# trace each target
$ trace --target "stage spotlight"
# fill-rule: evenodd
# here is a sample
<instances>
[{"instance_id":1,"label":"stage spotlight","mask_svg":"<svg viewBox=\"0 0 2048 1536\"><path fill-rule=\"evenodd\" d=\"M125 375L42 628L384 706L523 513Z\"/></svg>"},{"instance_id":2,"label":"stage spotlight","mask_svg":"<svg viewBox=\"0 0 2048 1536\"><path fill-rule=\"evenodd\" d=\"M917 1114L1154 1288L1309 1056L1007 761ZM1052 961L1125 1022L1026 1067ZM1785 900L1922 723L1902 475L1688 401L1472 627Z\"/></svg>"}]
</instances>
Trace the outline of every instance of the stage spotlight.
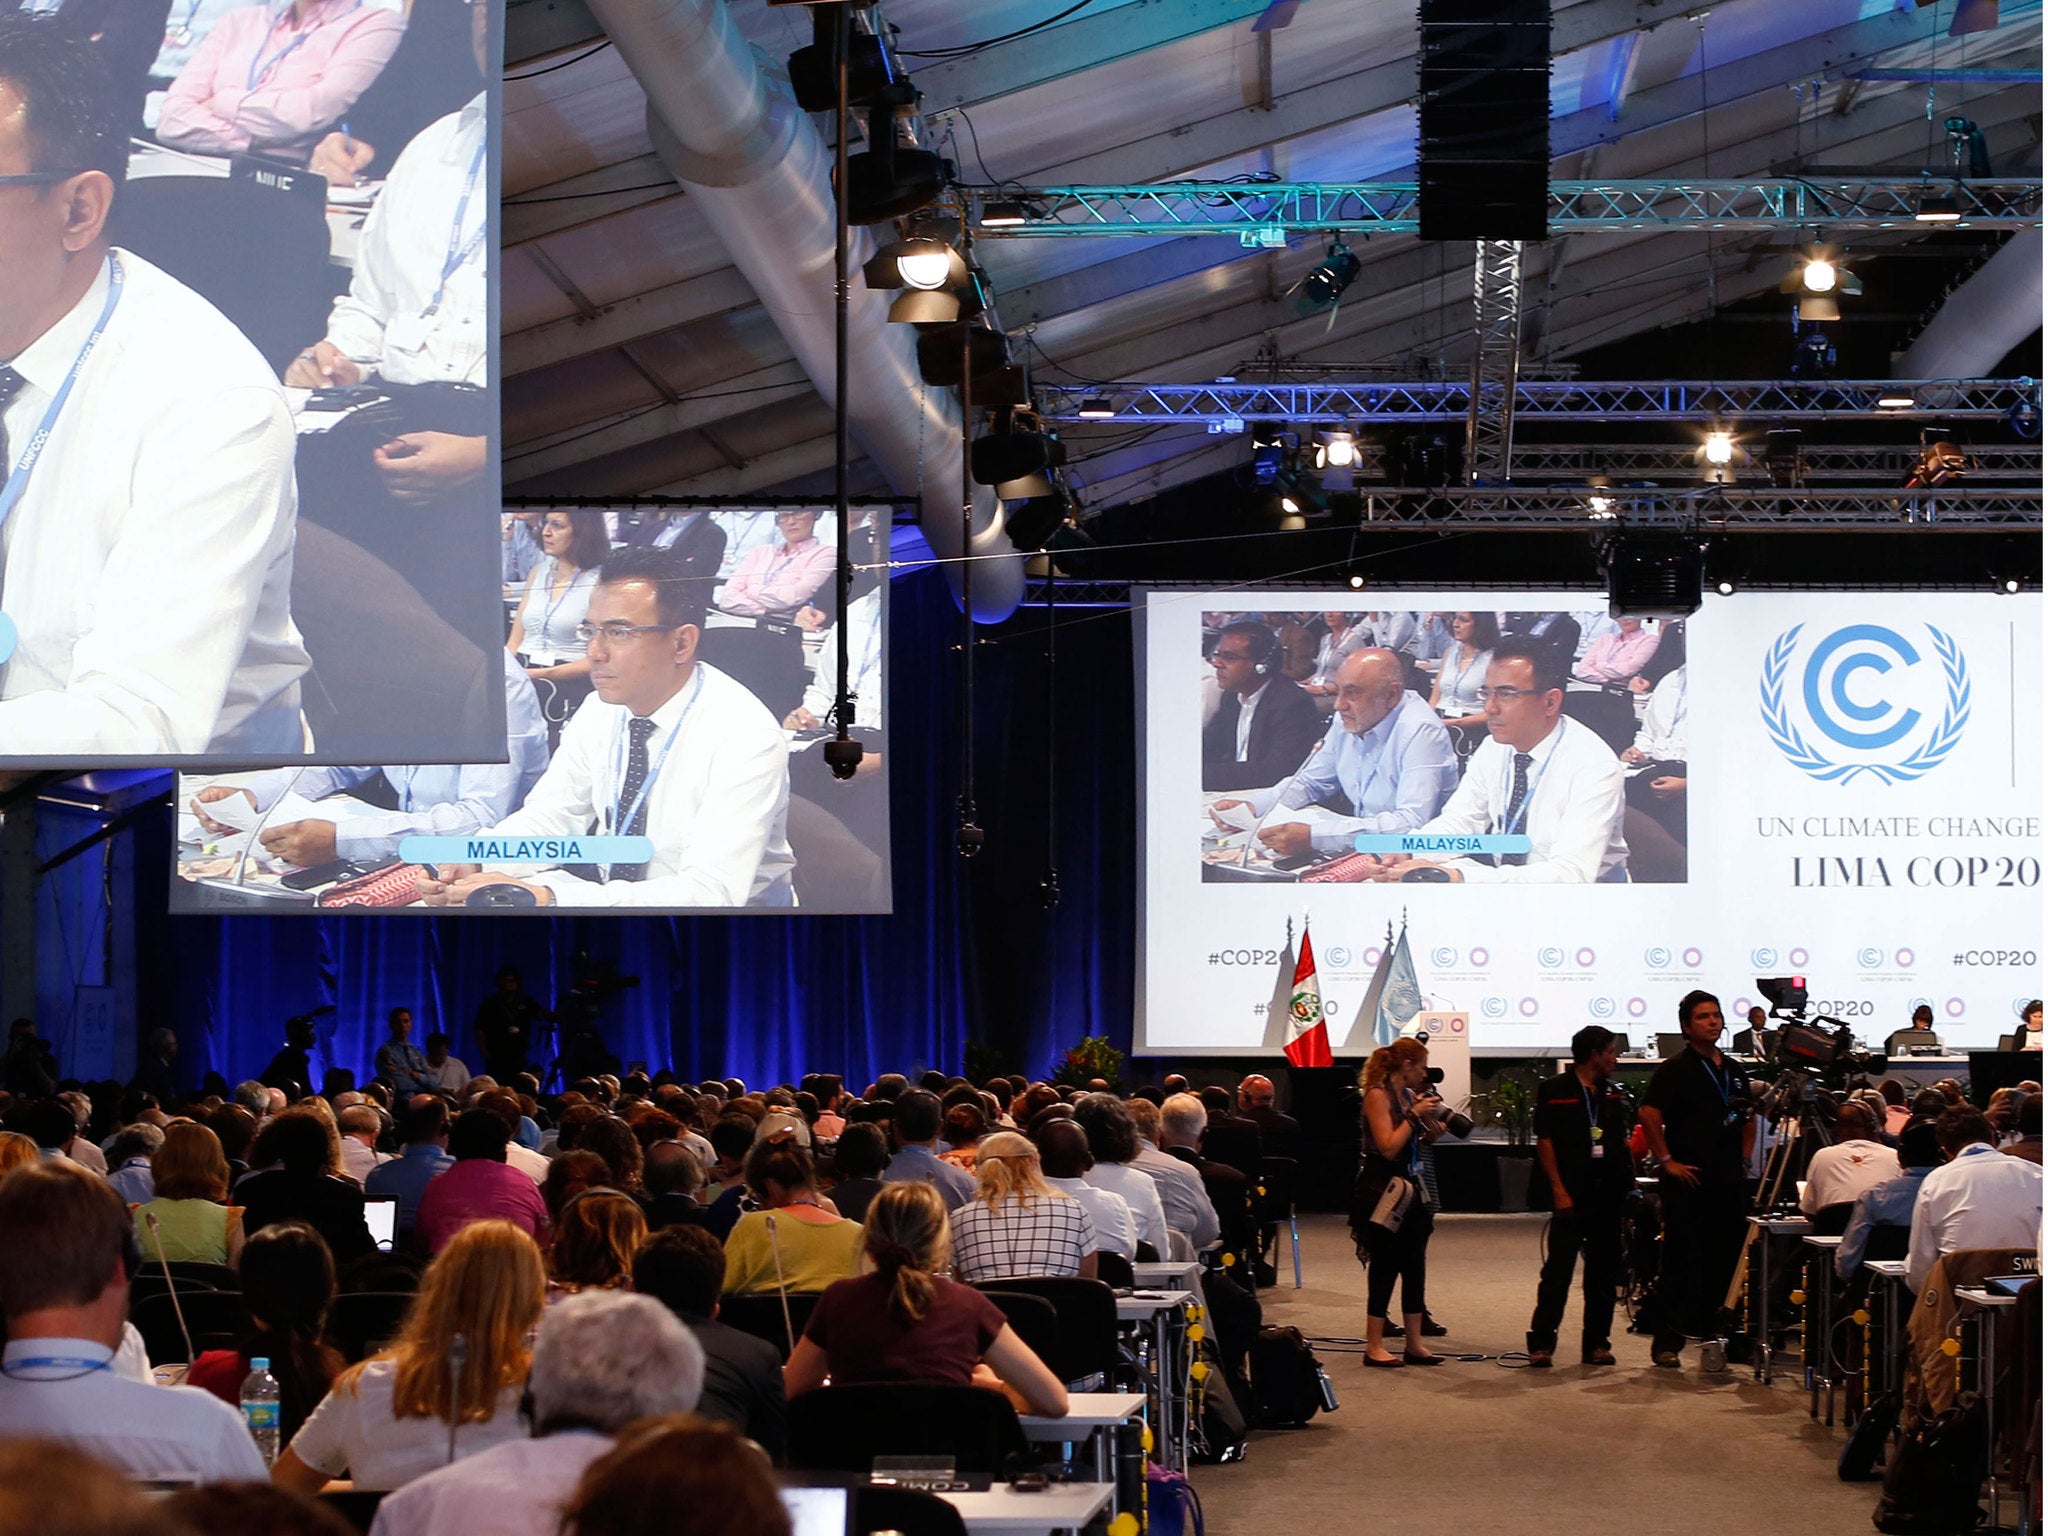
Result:
<instances>
[{"instance_id":1,"label":"stage spotlight","mask_svg":"<svg viewBox=\"0 0 2048 1536\"><path fill-rule=\"evenodd\" d=\"M806 112L831 112L837 108L837 76L834 61L833 32L836 25L835 7L819 6L813 12L813 42L792 52L788 59L789 80L798 104ZM855 13L848 49L848 103L854 107L865 107L897 80L880 38L864 28L872 25L867 17Z\"/></svg>"},{"instance_id":2,"label":"stage spotlight","mask_svg":"<svg viewBox=\"0 0 2048 1536\"><path fill-rule=\"evenodd\" d=\"M977 483L998 487L1037 478L1044 490L1024 486L1012 493L1019 497L1050 493L1051 486L1041 478L1051 463L1051 442L1043 432L1016 430L1014 411L1006 408L995 412L991 432L973 442L970 452L970 474Z\"/></svg>"},{"instance_id":3,"label":"stage spotlight","mask_svg":"<svg viewBox=\"0 0 2048 1536\"><path fill-rule=\"evenodd\" d=\"M957 387L961 381L963 341L961 323L928 327L917 337L918 368L925 384ZM983 326L969 325L965 342L969 353L968 366L973 378L972 392L979 403L991 403L994 397L982 389L982 379L1006 367L1010 361L1006 337Z\"/></svg>"},{"instance_id":4,"label":"stage spotlight","mask_svg":"<svg viewBox=\"0 0 2048 1536\"><path fill-rule=\"evenodd\" d=\"M900 243L894 254L899 275L904 285L916 290L935 290L964 280L967 274L965 262L951 245L932 236L911 236Z\"/></svg>"},{"instance_id":5,"label":"stage spotlight","mask_svg":"<svg viewBox=\"0 0 2048 1536\"><path fill-rule=\"evenodd\" d=\"M1291 515L1301 513L1302 509L1301 505L1294 496L1287 494L1281 494L1279 501L1282 512Z\"/></svg>"},{"instance_id":6,"label":"stage spotlight","mask_svg":"<svg viewBox=\"0 0 2048 1536\"><path fill-rule=\"evenodd\" d=\"M1824 258L1816 257L1807 261L1802 267L1801 280L1804 288L1809 292L1818 294L1832 292L1837 286L1838 272L1833 262Z\"/></svg>"},{"instance_id":7,"label":"stage spotlight","mask_svg":"<svg viewBox=\"0 0 2048 1536\"><path fill-rule=\"evenodd\" d=\"M1586 498L1586 505L1589 519L1600 521L1611 521L1616 519L1615 501L1611 496L1600 493L1593 493Z\"/></svg>"},{"instance_id":8,"label":"stage spotlight","mask_svg":"<svg viewBox=\"0 0 2048 1536\"><path fill-rule=\"evenodd\" d=\"M1897 410L1910 409L1917 403L1914 394L1909 390L1901 388L1887 388L1880 391L1876 404L1880 409Z\"/></svg>"},{"instance_id":9,"label":"stage spotlight","mask_svg":"<svg viewBox=\"0 0 2048 1536\"><path fill-rule=\"evenodd\" d=\"M1020 227L1028 221L1027 209L1021 201L999 200L983 205L978 222L985 228Z\"/></svg>"},{"instance_id":10,"label":"stage spotlight","mask_svg":"<svg viewBox=\"0 0 2048 1536\"><path fill-rule=\"evenodd\" d=\"M1253 422L1249 429L1252 445L1251 467L1253 483L1259 486L1269 486L1276 483L1286 458L1288 433L1275 422Z\"/></svg>"},{"instance_id":11,"label":"stage spotlight","mask_svg":"<svg viewBox=\"0 0 2048 1536\"><path fill-rule=\"evenodd\" d=\"M1820 319L1839 319L1839 311L1831 297L1818 300L1802 300L1799 307L1800 326L1790 366L1790 376L1796 378L1822 378L1831 376L1835 370L1837 354L1834 344L1820 324L1810 322ZM1824 315L1808 313L1822 308L1832 312Z\"/></svg>"},{"instance_id":12,"label":"stage spotlight","mask_svg":"<svg viewBox=\"0 0 2048 1536\"><path fill-rule=\"evenodd\" d=\"M1346 579L1351 590L1362 590L1366 584L1366 579L1364 575L1354 572Z\"/></svg>"},{"instance_id":13,"label":"stage spotlight","mask_svg":"<svg viewBox=\"0 0 2048 1536\"><path fill-rule=\"evenodd\" d=\"M2020 592L2023 584L2016 578L2008 577L1999 582L1999 589L2007 595L2014 595Z\"/></svg>"},{"instance_id":14,"label":"stage spotlight","mask_svg":"<svg viewBox=\"0 0 2048 1536\"><path fill-rule=\"evenodd\" d=\"M1954 191L1929 191L1922 194L1914 217L1917 222L1934 224L1958 222L1962 216L1959 199Z\"/></svg>"},{"instance_id":15,"label":"stage spotlight","mask_svg":"<svg viewBox=\"0 0 2048 1536\"><path fill-rule=\"evenodd\" d=\"M1322 432L1316 458L1317 468L1347 468L1355 466L1359 459L1357 440L1354 432L1347 428L1337 428Z\"/></svg>"},{"instance_id":16,"label":"stage spotlight","mask_svg":"<svg viewBox=\"0 0 2048 1536\"><path fill-rule=\"evenodd\" d=\"M2041 431L2041 417L2037 405L2032 400L2022 399L2014 404L2006 414L2005 421L2009 429L2021 438L2032 439L2039 436Z\"/></svg>"},{"instance_id":17,"label":"stage spotlight","mask_svg":"<svg viewBox=\"0 0 2048 1536\"><path fill-rule=\"evenodd\" d=\"M1089 396L1082 401L1077 414L1082 420L1100 420L1113 419L1115 412L1113 404L1106 396Z\"/></svg>"},{"instance_id":18,"label":"stage spotlight","mask_svg":"<svg viewBox=\"0 0 2048 1536\"><path fill-rule=\"evenodd\" d=\"M954 174L952 164L937 154L917 147L911 137L910 111L919 95L907 82L899 82L882 91L868 109L868 141L870 148L847 158L847 219L852 224L872 224L907 215L931 203Z\"/></svg>"},{"instance_id":19,"label":"stage spotlight","mask_svg":"<svg viewBox=\"0 0 2048 1536\"><path fill-rule=\"evenodd\" d=\"M1703 550L1703 569L1706 582L1721 596L1732 596L1747 579L1747 568L1733 546L1727 540L1715 540Z\"/></svg>"},{"instance_id":20,"label":"stage spotlight","mask_svg":"<svg viewBox=\"0 0 2048 1536\"><path fill-rule=\"evenodd\" d=\"M1733 462L1735 450L1734 434L1718 429L1708 434L1703 447L1704 461L1711 465L1727 465Z\"/></svg>"},{"instance_id":21,"label":"stage spotlight","mask_svg":"<svg viewBox=\"0 0 2048 1536\"><path fill-rule=\"evenodd\" d=\"M1067 521L1071 510L1068 498L1057 492L1050 492L1004 507L1005 533L1015 548L1027 551L1042 550Z\"/></svg>"},{"instance_id":22,"label":"stage spotlight","mask_svg":"<svg viewBox=\"0 0 2048 1536\"><path fill-rule=\"evenodd\" d=\"M1338 237L1332 243L1324 259L1309 271L1301 281L1301 290L1305 299L1317 308L1337 303L1361 271L1361 261Z\"/></svg>"}]
</instances>

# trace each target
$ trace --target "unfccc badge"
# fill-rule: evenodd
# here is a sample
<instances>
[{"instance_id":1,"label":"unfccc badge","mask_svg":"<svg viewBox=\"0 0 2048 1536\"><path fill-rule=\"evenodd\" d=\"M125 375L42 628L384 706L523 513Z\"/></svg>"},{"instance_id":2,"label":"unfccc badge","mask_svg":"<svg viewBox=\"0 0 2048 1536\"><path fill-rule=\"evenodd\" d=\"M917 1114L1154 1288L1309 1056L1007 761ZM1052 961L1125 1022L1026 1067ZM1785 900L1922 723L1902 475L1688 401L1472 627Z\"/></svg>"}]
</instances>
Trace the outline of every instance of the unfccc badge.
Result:
<instances>
[{"instance_id":1,"label":"unfccc badge","mask_svg":"<svg viewBox=\"0 0 2048 1536\"><path fill-rule=\"evenodd\" d=\"M1886 783L1912 782L1939 766L1957 745L1970 717L1971 687L1960 644L1934 626L1925 626L1925 649L1903 633L1880 625L1854 624L1826 633L1801 657L1803 624L1784 632L1767 649L1760 675L1760 713L1771 741L1792 765L1815 779L1847 785L1867 773Z\"/></svg>"}]
</instances>

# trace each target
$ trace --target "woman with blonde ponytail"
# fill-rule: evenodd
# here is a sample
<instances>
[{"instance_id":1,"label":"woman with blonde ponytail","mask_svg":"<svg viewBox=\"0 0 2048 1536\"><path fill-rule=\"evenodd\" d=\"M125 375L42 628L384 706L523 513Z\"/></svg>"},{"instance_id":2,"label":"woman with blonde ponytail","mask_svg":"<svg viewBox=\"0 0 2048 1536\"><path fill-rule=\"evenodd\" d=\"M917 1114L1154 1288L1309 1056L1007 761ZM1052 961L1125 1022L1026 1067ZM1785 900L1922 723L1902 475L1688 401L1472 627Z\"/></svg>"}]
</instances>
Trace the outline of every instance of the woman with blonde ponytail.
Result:
<instances>
[{"instance_id":1,"label":"woman with blonde ponytail","mask_svg":"<svg viewBox=\"0 0 2048 1536\"><path fill-rule=\"evenodd\" d=\"M933 1186L918 1180L886 1184L870 1203L863 1233L863 1253L869 1272L827 1288L784 1369L786 1391L792 1397L831 1382L836 1385L887 1382L975 1385L1003 1392L1020 1412L1057 1416L1067 1413L1067 1391L985 1295L939 1274L951 1263L951 1240L944 1204Z\"/></svg>"}]
</instances>

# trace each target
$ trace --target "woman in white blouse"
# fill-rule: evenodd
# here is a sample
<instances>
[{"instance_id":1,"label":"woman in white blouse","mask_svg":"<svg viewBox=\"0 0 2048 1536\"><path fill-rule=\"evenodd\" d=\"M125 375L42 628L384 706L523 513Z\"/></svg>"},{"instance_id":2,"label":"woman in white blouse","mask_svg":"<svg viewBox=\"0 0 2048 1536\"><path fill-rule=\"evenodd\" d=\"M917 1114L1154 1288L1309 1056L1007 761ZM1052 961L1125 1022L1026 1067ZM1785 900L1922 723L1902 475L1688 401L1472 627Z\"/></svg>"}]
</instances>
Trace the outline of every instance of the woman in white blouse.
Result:
<instances>
[{"instance_id":1,"label":"woman in white blouse","mask_svg":"<svg viewBox=\"0 0 2048 1536\"><path fill-rule=\"evenodd\" d=\"M1454 643L1441 659L1430 703L1456 734L1461 753L1468 753L1476 742L1472 734L1485 729L1484 707L1479 695L1484 683L1493 645L1500 639L1495 614L1485 611L1461 611L1452 615L1451 628Z\"/></svg>"},{"instance_id":2,"label":"woman in white blouse","mask_svg":"<svg viewBox=\"0 0 2048 1536\"><path fill-rule=\"evenodd\" d=\"M594 511L552 511L543 518L538 538L544 558L530 573L506 644L532 679L550 726L550 749L557 744L560 727L590 691L590 661L576 631L585 618L602 563L611 550L603 513Z\"/></svg>"},{"instance_id":3,"label":"woman in white blouse","mask_svg":"<svg viewBox=\"0 0 2048 1536\"><path fill-rule=\"evenodd\" d=\"M462 1229L430 1265L397 1339L389 1348L343 1373L276 1460L272 1481L303 1494L312 1495L331 1479L347 1476L358 1491L388 1491L460 1457L527 1436L518 1407L531 1362L531 1338L541 1316L547 1285L541 1254L531 1237L508 1221L485 1219Z\"/></svg>"}]
</instances>

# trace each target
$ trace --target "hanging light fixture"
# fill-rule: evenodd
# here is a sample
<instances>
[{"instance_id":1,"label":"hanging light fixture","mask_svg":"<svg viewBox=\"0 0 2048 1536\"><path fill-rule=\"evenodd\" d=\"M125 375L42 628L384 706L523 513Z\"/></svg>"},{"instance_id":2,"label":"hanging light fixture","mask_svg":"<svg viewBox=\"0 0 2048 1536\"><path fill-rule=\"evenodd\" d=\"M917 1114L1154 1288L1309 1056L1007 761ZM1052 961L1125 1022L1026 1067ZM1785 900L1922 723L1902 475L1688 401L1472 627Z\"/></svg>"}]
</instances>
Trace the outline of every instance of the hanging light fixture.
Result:
<instances>
[{"instance_id":1,"label":"hanging light fixture","mask_svg":"<svg viewBox=\"0 0 2048 1536\"><path fill-rule=\"evenodd\" d=\"M1837 285L1838 273L1833 261L1817 256L1807 260L1801 270L1802 284L1807 291L1814 293L1825 293L1833 291Z\"/></svg>"},{"instance_id":2,"label":"hanging light fixture","mask_svg":"<svg viewBox=\"0 0 2048 1536\"><path fill-rule=\"evenodd\" d=\"M1735 454L1735 440L1733 434L1725 430L1715 429L1708 434L1702 449L1704 460L1708 465L1723 466L1732 464Z\"/></svg>"}]
</instances>

